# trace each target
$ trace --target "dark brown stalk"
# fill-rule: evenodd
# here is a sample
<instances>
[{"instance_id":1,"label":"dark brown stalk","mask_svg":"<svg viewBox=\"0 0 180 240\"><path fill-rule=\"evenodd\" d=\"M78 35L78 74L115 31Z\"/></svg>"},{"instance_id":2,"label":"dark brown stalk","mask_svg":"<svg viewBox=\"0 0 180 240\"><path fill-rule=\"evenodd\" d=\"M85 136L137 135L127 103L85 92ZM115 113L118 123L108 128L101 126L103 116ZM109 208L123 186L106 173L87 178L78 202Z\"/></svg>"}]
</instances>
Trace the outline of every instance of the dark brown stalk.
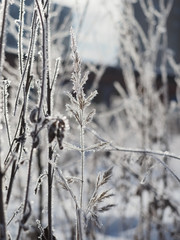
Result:
<instances>
[{"instance_id":1,"label":"dark brown stalk","mask_svg":"<svg viewBox=\"0 0 180 240\"><path fill-rule=\"evenodd\" d=\"M40 222L42 222L42 218L43 202L43 192L42 185L40 185L39 188L39 214L38 218ZM37 153L38 169L38 176L40 176L41 175L43 170L42 161L41 153L42 151L41 146L39 149L38 147Z\"/></svg>"},{"instance_id":2,"label":"dark brown stalk","mask_svg":"<svg viewBox=\"0 0 180 240\"><path fill-rule=\"evenodd\" d=\"M48 163L48 240L52 240L53 235L52 234L52 182L53 180L52 167L51 163ZM52 160L52 155L53 153L51 147L49 147L49 160Z\"/></svg>"},{"instance_id":3,"label":"dark brown stalk","mask_svg":"<svg viewBox=\"0 0 180 240\"><path fill-rule=\"evenodd\" d=\"M8 205L10 198L12 190L14 180L16 173L18 169L17 163L17 159L15 159L12 164L10 180L7 194L6 203ZM19 139L17 144L15 148L15 153L18 153L19 151L19 149L21 149L19 155L18 159L20 159L20 158L22 151L22 147L24 143L23 142L23 137L25 133L25 128L24 119L22 115L21 122L21 126L19 135ZM13 160L13 157L12 158Z\"/></svg>"},{"instance_id":4,"label":"dark brown stalk","mask_svg":"<svg viewBox=\"0 0 180 240\"><path fill-rule=\"evenodd\" d=\"M1 168L1 161L0 164L0 238L1 240L5 240L7 239L6 235L7 237L6 232L6 225L5 216L4 209L3 194L3 174Z\"/></svg>"},{"instance_id":5,"label":"dark brown stalk","mask_svg":"<svg viewBox=\"0 0 180 240\"><path fill-rule=\"evenodd\" d=\"M36 0L37 7L39 12L41 24L42 26L42 42L43 62L43 75L42 94L40 100L40 105L42 105L42 102L44 98L43 95L45 93L45 89L46 79L47 81L47 112L48 116L51 116L51 91L50 84L49 63L49 46L48 42L49 38L49 9L50 5L49 1L46 1L46 11L45 15L41 10L40 5L38 1ZM52 231L52 188L53 174L52 167L51 163L48 162L48 240L52 240L53 236ZM51 145L48 150L48 160L51 161L52 159L53 151Z\"/></svg>"},{"instance_id":6,"label":"dark brown stalk","mask_svg":"<svg viewBox=\"0 0 180 240\"><path fill-rule=\"evenodd\" d=\"M11 170L11 174L9 184L7 195L6 200L6 205L8 205L12 191L12 187L13 185L14 179L17 169L17 161L15 160L14 159Z\"/></svg>"},{"instance_id":7,"label":"dark brown stalk","mask_svg":"<svg viewBox=\"0 0 180 240\"><path fill-rule=\"evenodd\" d=\"M51 105L51 94L52 90L50 86L50 82L49 65L49 46L48 42L49 38L49 9L50 5L48 0L47 2L47 9L45 17L46 34L45 39L46 37L46 52L47 70L47 106L48 116L51 116L52 112ZM50 162L48 162L48 239L51 240L53 239L52 226L52 191L53 173L53 168ZM49 146L48 152L48 160L50 161L52 160L53 152L52 148L53 147Z\"/></svg>"}]
</instances>

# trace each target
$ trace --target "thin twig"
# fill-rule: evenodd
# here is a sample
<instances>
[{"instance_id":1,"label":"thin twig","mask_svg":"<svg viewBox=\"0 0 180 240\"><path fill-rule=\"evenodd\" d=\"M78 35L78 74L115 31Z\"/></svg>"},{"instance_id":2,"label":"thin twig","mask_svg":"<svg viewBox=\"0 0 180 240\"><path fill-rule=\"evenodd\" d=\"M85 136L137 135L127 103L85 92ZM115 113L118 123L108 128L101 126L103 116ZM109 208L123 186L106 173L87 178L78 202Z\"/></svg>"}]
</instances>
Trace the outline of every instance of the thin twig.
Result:
<instances>
[{"instance_id":1,"label":"thin twig","mask_svg":"<svg viewBox=\"0 0 180 240\"><path fill-rule=\"evenodd\" d=\"M104 150L109 151L117 151L133 153L150 154L160 156L164 156L179 160L180 160L180 156L178 156L174 154L167 151L156 151L148 149L132 148L119 147L119 146L113 144L107 140L101 137L97 134L95 130L91 129L86 127L86 131L87 130L90 132L100 140L105 143L107 143L107 146L111 146L111 148L107 148Z\"/></svg>"},{"instance_id":2,"label":"thin twig","mask_svg":"<svg viewBox=\"0 0 180 240\"><path fill-rule=\"evenodd\" d=\"M58 169L58 167L55 167L55 169L57 172L59 177L62 181L66 189L67 189L71 196L73 201L74 201L76 208L76 215L77 219L76 224L77 222L76 240L81 240L85 239L83 237L84 234L82 221L83 219L82 213L82 209L80 207L78 203L75 195L72 190L69 186L68 182L67 181L63 175L61 170Z\"/></svg>"},{"instance_id":3,"label":"thin twig","mask_svg":"<svg viewBox=\"0 0 180 240\"><path fill-rule=\"evenodd\" d=\"M0 239L6 240L7 239L6 226L5 213L3 197L3 176L1 166L1 155L0 157Z\"/></svg>"},{"instance_id":4,"label":"thin twig","mask_svg":"<svg viewBox=\"0 0 180 240\"><path fill-rule=\"evenodd\" d=\"M7 100L7 94L8 96L7 88L7 84L9 83L4 82L4 89L3 93L5 94L3 94L4 100L4 116L5 122L7 133L8 138L9 146L11 146L11 142L10 131L9 127L8 118L7 113L8 115L7 103L8 105Z\"/></svg>"},{"instance_id":5,"label":"thin twig","mask_svg":"<svg viewBox=\"0 0 180 240\"><path fill-rule=\"evenodd\" d=\"M168 166L165 162L153 155L149 154L151 157L163 165L165 169L167 169L171 174L178 182L179 183L180 183L180 179Z\"/></svg>"},{"instance_id":6,"label":"thin twig","mask_svg":"<svg viewBox=\"0 0 180 240\"><path fill-rule=\"evenodd\" d=\"M18 54L19 56L18 55L19 62L20 72L21 76L23 72L23 35L24 19L24 0L21 0L20 3L19 18L19 28L18 43Z\"/></svg>"},{"instance_id":7,"label":"thin twig","mask_svg":"<svg viewBox=\"0 0 180 240\"><path fill-rule=\"evenodd\" d=\"M27 69L31 67L32 57L33 57L33 53L35 42L36 36L35 38L37 28L38 26L37 11L35 10L33 14L32 24L31 29L31 36L30 40L29 49L26 62L25 66L21 75L21 78L17 93L16 100L15 99L14 115L16 114L16 111L18 103L20 93L22 85L24 81L27 71ZM26 92L23 94L26 94L27 90Z\"/></svg>"},{"instance_id":8,"label":"thin twig","mask_svg":"<svg viewBox=\"0 0 180 240\"><path fill-rule=\"evenodd\" d=\"M147 155L151 156L154 159L163 165L180 184L180 180L179 178L168 166L165 162L156 157L157 156L167 157L175 159L180 160L180 157L177 156L173 154L166 151L164 152L160 151L156 151L144 149L126 148L121 147L113 145L113 144L107 141L99 136L98 135L95 131L89 128L85 128L89 131L99 139L104 142L108 143L111 148L107 148L104 150L109 151L118 151L122 152L135 153Z\"/></svg>"},{"instance_id":9,"label":"thin twig","mask_svg":"<svg viewBox=\"0 0 180 240\"><path fill-rule=\"evenodd\" d=\"M77 201L76 197L72 190L69 186L68 182L67 181L63 175L61 170L58 169L58 167L55 167L56 172L57 170L58 175L63 182L66 188L69 192L74 202L76 207L79 209L79 205Z\"/></svg>"},{"instance_id":10,"label":"thin twig","mask_svg":"<svg viewBox=\"0 0 180 240\"><path fill-rule=\"evenodd\" d=\"M3 10L2 13L2 22L1 26L0 41L0 81L2 77L3 62L4 60L4 48L5 50L4 46L5 32L6 23L7 19L7 14L9 3L9 1L7 0L6 0L2 1Z\"/></svg>"}]
</instances>

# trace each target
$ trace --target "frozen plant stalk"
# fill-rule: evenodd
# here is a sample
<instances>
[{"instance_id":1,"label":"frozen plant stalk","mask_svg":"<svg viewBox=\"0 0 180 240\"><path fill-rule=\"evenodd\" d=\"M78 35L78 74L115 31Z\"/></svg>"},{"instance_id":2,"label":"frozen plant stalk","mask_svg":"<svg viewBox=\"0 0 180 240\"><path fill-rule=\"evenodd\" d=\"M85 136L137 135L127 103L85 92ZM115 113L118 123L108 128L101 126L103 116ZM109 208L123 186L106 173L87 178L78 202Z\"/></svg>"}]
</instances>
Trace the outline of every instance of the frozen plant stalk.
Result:
<instances>
[{"instance_id":1,"label":"frozen plant stalk","mask_svg":"<svg viewBox=\"0 0 180 240\"><path fill-rule=\"evenodd\" d=\"M72 51L73 67L73 71L71 79L73 84L73 96L70 92L66 94L70 97L71 104L67 104L67 109L73 116L76 120L78 124L80 127L80 138L81 160L81 178L80 199L80 206L82 209L83 205L83 195L84 177L84 173L85 153L85 142L84 133L86 125L91 121L95 113L95 110L90 111L86 111L86 108L90 105L93 98L97 95L97 90L93 91L87 98L84 92L84 86L88 78L88 72L86 72L82 77L81 70L81 61L77 48L76 40L72 28L71 30L71 45Z\"/></svg>"}]
</instances>

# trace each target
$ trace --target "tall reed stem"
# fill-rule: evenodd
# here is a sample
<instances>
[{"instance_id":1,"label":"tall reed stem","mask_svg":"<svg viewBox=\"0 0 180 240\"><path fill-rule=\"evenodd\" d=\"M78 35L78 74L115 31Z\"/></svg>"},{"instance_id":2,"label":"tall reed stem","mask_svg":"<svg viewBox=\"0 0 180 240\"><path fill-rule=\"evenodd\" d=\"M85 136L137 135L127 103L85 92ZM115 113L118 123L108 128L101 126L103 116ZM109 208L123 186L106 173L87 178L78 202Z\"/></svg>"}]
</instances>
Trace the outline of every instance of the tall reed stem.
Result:
<instances>
[{"instance_id":1,"label":"tall reed stem","mask_svg":"<svg viewBox=\"0 0 180 240\"><path fill-rule=\"evenodd\" d=\"M51 93L52 91L50 81L50 76L49 57L50 59L49 52L49 15L50 3L51 2L47 1L45 19L45 29L46 29L45 33L46 49L46 53L45 57L47 65L47 110L48 116L50 116L52 115L51 98ZM48 240L52 240L53 239L52 224L52 191L53 173L53 168L51 163L49 161L48 163ZM52 148L53 147L49 146L48 153L48 160L50 161L52 160L53 152Z\"/></svg>"},{"instance_id":2,"label":"tall reed stem","mask_svg":"<svg viewBox=\"0 0 180 240\"><path fill-rule=\"evenodd\" d=\"M83 206L83 198L84 182L84 170L85 158L84 143L84 128L83 123L80 127L80 139L81 155L81 182L80 197L80 208L84 207ZM83 120L83 108L81 111L81 117Z\"/></svg>"}]
</instances>

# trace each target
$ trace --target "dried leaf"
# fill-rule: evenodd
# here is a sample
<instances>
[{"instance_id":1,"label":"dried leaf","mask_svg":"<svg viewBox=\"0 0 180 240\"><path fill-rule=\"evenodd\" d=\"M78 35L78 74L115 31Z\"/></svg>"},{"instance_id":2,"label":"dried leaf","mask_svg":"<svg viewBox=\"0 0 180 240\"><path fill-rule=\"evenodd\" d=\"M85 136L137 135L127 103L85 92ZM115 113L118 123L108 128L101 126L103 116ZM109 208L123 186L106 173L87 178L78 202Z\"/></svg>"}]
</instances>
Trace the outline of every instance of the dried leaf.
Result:
<instances>
[{"instance_id":1,"label":"dried leaf","mask_svg":"<svg viewBox=\"0 0 180 240\"><path fill-rule=\"evenodd\" d=\"M33 109L30 114L30 121L33 123L39 123L41 120L41 118L38 119L39 110L37 107Z\"/></svg>"},{"instance_id":2,"label":"dried leaf","mask_svg":"<svg viewBox=\"0 0 180 240\"><path fill-rule=\"evenodd\" d=\"M91 219L96 225L100 230L103 226L103 225L99 220L97 215L93 213L91 215Z\"/></svg>"},{"instance_id":3,"label":"dried leaf","mask_svg":"<svg viewBox=\"0 0 180 240\"><path fill-rule=\"evenodd\" d=\"M84 86L88 79L89 71L86 71L81 81L81 86Z\"/></svg>"},{"instance_id":4,"label":"dried leaf","mask_svg":"<svg viewBox=\"0 0 180 240\"><path fill-rule=\"evenodd\" d=\"M27 221L29 218L31 214L31 206L29 201L27 201L27 208L28 208L24 214L22 220L21 219L21 224L24 225Z\"/></svg>"},{"instance_id":5,"label":"dried leaf","mask_svg":"<svg viewBox=\"0 0 180 240\"><path fill-rule=\"evenodd\" d=\"M48 133L48 138L50 144L54 139L56 135L56 121L52 123L49 128Z\"/></svg>"},{"instance_id":6,"label":"dried leaf","mask_svg":"<svg viewBox=\"0 0 180 240\"><path fill-rule=\"evenodd\" d=\"M103 174L101 182L100 181L99 186L101 186L107 183L110 179L112 175L112 171L113 167L111 167L111 168L104 172L104 174Z\"/></svg>"},{"instance_id":7,"label":"dried leaf","mask_svg":"<svg viewBox=\"0 0 180 240\"><path fill-rule=\"evenodd\" d=\"M30 133L32 134L31 135L33 139L33 143L32 144L33 148L36 148L39 144L39 137L36 133L36 136L34 131Z\"/></svg>"},{"instance_id":8,"label":"dried leaf","mask_svg":"<svg viewBox=\"0 0 180 240\"><path fill-rule=\"evenodd\" d=\"M74 98L70 92L66 92L66 94L69 98L72 104L78 105L78 103L76 99Z\"/></svg>"},{"instance_id":9,"label":"dried leaf","mask_svg":"<svg viewBox=\"0 0 180 240\"><path fill-rule=\"evenodd\" d=\"M70 143L64 142L64 147L69 150L72 150L81 151L81 148Z\"/></svg>"},{"instance_id":10,"label":"dried leaf","mask_svg":"<svg viewBox=\"0 0 180 240\"><path fill-rule=\"evenodd\" d=\"M98 202L102 202L104 199L109 198L115 195L112 193L109 194L109 191L111 190L107 190L105 191L98 196L97 200Z\"/></svg>"},{"instance_id":11,"label":"dried leaf","mask_svg":"<svg viewBox=\"0 0 180 240\"><path fill-rule=\"evenodd\" d=\"M100 184L101 174L99 172L96 183L96 187L97 189Z\"/></svg>"},{"instance_id":12,"label":"dried leaf","mask_svg":"<svg viewBox=\"0 0 180 240\"><path fill-rule=\"evenodd\" d=\"M96 144L90 146L90 147L85 148L85 151L96 151L94 150L98 151L103 149L108 145L110 144L105 142L101 142Z\"/></svg>"},{"instance_id":13,"label":"dried leaf","mask_svg":"<svg viewBox=\"0 0 180 240\"><path fill-rule=\"evenodd\" d=\"M60 129L57 129L57 139L60 150L64 149L63 148L62 143L62 141L64 137L63 131L60 131Z\"/></svg>"},{"instance_id":14,"label":"dried leaf","mask_svg":"<svg viewBox=\"0 0 180 240\"><path fill-rule=\"evenodd\" d=\"M43 229L43 231L42 240L46 240L49 239L48 234L49 236L49 232L48 225L47 227ZM51 239L54 240L56 240L56 237L53 235Z\"/></svg>"},{"instance_id":15,"label":"dried leaf","mask_svg":"<svg viewBox=\"0 0 180 240\"><path fill-rule=\"evenodd\" d=\"M47 176L47 173L42 173L44 174L41 174L38 178L35 189L35 191L34 189L35 193L36 195L42 183L43 179L43 178Z\"/></svg>"},{"instance_id":16,"label":"dried leaf","mask_svg":"<svg viewBox=\"0 0 180 240\"><path fill-rule=\"evenodd\" d=\"M85 122L86 124L91 122L96 112L96 111L94 108L88 115L86 118Z\"/></svg>"},{"instance_id":17,"label":"dried leaf","mask_svg":"<svg viewBox=\"0 0 180 240\"><path fill-rule=\"evenodd\" d=\"M86 99L86 103L89 104L85 106L88 106L90 103L98 93L96 89L95 91L91 92L91 93Z\"/></svg>"},{"instance_id":18,"label":"dried leaf","mask_svg":"<svg viewBox=\"0 0 180 240\"><path fill-rule=\"evenodd\" d=\"M79 116L79 113L68 104L66 106L66 110L69 111L72 115L73 116L74 116L77 121L80 125L82 124Z\"/></svg>"},{"instance_id":19,"label":"dried leaf","mask_svg":"<svg viewBox=\"0 0 180 240\"><path fill-rule=\"evenodd\" d=\"M102 212L109 211L111 208L117 206L114 204L109 204L107 205L102 207L97 210L98 212Z\"/></svg>"},{"instance_id":20,"label":"dried leaf","mask_svg":"<svg viewBox=\"0 0 180 240\"><path fill-rule=\"evenodd\" d=\"M50 125L48 133L48 139L50 144L55 138L56 136L58 144L60 149L62 150L63 149L62 145L62 141L64 137L65 125L65 123L63 119L57 118L56 121L55 121Z\"/></svg>"}]
</instances>

